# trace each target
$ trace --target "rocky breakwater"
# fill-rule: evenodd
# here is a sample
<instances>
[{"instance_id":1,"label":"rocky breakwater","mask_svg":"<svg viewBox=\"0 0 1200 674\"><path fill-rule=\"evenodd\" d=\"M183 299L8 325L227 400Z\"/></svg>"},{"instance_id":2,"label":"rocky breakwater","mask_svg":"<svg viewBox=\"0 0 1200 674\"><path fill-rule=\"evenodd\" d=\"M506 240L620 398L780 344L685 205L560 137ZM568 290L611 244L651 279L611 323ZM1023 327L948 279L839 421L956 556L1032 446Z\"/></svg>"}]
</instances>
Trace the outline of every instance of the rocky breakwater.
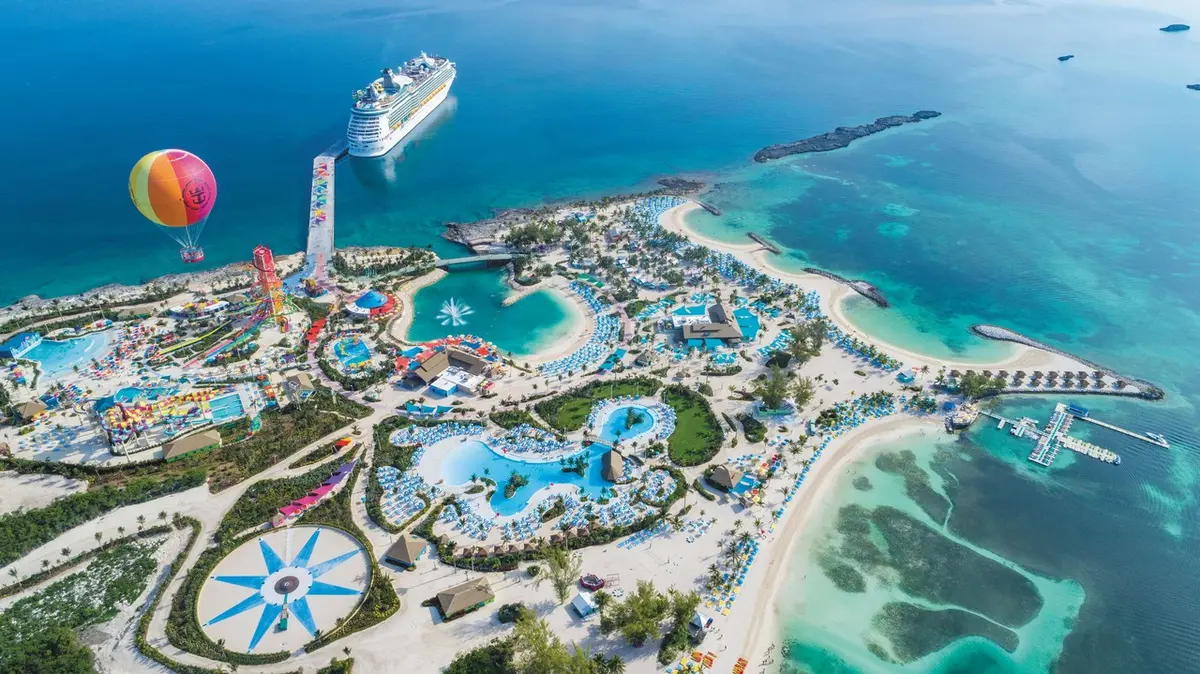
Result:
<instances>
[{"instance_id":1,"label":"rocky breakwater","mask_svg":"<svg viewBox=\"0 0 1200 674\"><path fill-rule=\"evenodd\" d=\"M921 110L909 116L897 115L878 118L873 123L851 127L839 127L832 131L805 139L793 142L771 145L759 150L754 156L754 161L761 163L791 155L830 151L845 148L854 141L889 129L942 116L940 112L928 110Z\"/></svg>"},{"instance_id":2,"label":"rocky breakwater","mask_svg":"<svg viewBox=\"0 0 1200 674\"><path fill-rule=\"evenodd\" d=\"M867 281L859 279L848 279L827 271L812 267L807 267L802 271L809 273L825 277L846 285L871 301L881 308L887 308L891 305L880 290Z\"/></svg>"},{"instance_id":3,"label":"rocky breakwater","mask_svg":"<svg viewBox=\"0 0 1200 674\"><path fill-rule=\"evenodd\" d=\"M1147 380L1125 376L1109 368L1039 341L1002 326L983 324L976 324L969 327L972 333L983 338L1016 343L1063 356L1074 360L1117 380L1134 384L1138 391L1131 395L1150 400L1162 400L1166 393L1157 385ZM1093 393L1105 395L1120 394L1109 391L1082 391L1072 393Z\"/></svg>"}]
</instances>

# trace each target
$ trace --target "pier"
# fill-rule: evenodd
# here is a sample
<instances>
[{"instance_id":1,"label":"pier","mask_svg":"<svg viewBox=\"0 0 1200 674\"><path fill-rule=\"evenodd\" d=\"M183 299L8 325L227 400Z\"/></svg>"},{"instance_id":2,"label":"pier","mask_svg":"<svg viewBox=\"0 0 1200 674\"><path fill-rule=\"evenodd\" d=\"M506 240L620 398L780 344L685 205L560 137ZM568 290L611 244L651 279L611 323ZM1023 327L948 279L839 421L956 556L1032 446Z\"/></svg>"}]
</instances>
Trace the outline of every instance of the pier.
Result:
<instances>
[{"instance_id":1,"label":"pier","mask_svg":"<svg viewBox=\"0 0 1200 674\"><path fill-rule=\"evenodd\" d=\"M1086 415L1076 417L1083 421L1094 424L1138 440L1145 442L1164 448L1169 448L1169 444L1164 440L1157 439L1092 418L1090 415Z\"/></svg>"},{"instance_id":2,"label":"pier","mask_svg":"<svg viewBox=\"0 0 1200 674\"><path fill-rule=\"evenodd\" d=\"M1028 437L1035 440L1035 447L1028 457L1029 461L1047 467L1051 465L1061 449L1065 448L1085 456L1116 465L1121 463L1121 457L1115 452L1068 434L1075 420L1085 421L1159 447L1170 448L1165 439L1161 440L1092 418L1086 409L1076 406L1057 403L1049 421L1043 429L1039 429L1038 422L1027 417L1016 421L988 411L979 413L997 421L997 429L1002 430L1007 426L1011 426L1009 432L1015 437Z\"/></svg>"},{"instance_id":3,"label":"pier","mask_svg":"<svg viewBox=\"0 0 1200 674\"><path fill-rule=\"evenodd\" d=\"M326 266L332 258L334 249L334 223L335 167L337 160L347 153L346 141L342 139L314 158L312 175L305 268L305 276L310 276L320 284L328 279Z\"/></svg>"}]
</instances>

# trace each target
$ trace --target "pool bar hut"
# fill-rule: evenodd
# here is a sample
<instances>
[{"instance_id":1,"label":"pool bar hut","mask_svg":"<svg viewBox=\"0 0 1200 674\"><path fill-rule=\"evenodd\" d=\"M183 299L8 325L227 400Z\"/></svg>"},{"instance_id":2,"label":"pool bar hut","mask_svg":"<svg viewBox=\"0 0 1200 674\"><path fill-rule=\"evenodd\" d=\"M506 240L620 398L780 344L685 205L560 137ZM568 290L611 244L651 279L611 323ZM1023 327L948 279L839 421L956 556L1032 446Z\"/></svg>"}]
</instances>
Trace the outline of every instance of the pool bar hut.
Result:
<instances>
[{"instance_id":1,"label":"pool bar hut","mask_svg":"<svg viewBox=\"0 0 1200 674\"><path fill-rule=\"evenodd\" d=\"M444 620L451 620L481 607L495 600L495 596L486 577L480 577L460 584L439 592L436 597L436 603Z\"/></svg>"},{"instance_id":2,"label":"pool bar hut","mask_svg":"<svg viewBox=\"0 0 1200 674\"><path fill-rule=\"evenodd\" d=\"M413 568L424 552L427 546L425 541L406 534L399 537L396 541L384 554L383 561L391 563L404 568Z\"/></svg>"}]
</instances>

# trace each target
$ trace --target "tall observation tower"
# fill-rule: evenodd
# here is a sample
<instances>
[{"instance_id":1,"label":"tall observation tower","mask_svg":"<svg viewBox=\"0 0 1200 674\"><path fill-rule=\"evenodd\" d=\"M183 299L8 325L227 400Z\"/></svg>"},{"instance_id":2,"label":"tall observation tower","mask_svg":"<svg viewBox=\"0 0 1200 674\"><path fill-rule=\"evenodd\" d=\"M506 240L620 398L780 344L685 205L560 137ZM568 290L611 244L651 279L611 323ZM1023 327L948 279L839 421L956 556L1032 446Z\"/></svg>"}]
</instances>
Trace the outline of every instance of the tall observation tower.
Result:
<instances>
[{"instance_id":1,"label":"tall observation tower","mask_svg":"<svg viewBox=\"0 0 1200 674\"><path fill-rule=\"evenodd\" d=\"M264 304L270 314L282 330L287 331L287 322L284 312L284 298L281 281L275 271L275 266L272 251L267 247L260 245L253 250L253 264L257 272L257 282L263 294Z\"/></svg>"}]
</instances>

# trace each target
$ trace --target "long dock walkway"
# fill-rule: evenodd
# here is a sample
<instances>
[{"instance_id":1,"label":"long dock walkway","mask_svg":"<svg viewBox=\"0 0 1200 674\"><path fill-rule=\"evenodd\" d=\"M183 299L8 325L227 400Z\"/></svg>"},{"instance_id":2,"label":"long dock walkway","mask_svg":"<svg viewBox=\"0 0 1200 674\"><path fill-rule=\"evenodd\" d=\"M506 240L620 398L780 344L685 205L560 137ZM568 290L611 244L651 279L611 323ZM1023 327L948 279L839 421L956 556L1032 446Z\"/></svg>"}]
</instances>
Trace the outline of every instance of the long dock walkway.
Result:
<instances>
[{"instance_id":1,"label":"long dock walkway","mask_svg":"<svg viewBox=\"0 0 1200 674\"><path fill-rule=\"evenodd\" d=\"M319 283L327 280L326 266L332 258L334 249L335 175L335 163L347 151L347 145L343 138L314 158L310 196L310 206L305 268L306 276L310 276Z\"/></svg>"},{"instance_id":2,"label":"long dock walkway","mask_svg":"<svg viewBox=\"0 0 1200 674\"><path fill-rule=\"evenodd\" d=\"M1083 421L1088 422L1139 440L1165 448L1169 448L1169 446L1165 441L1157 439L1104 422L1093 418L1089 416L1077 416L1076 418Z\"/></svg>"}]
</instances>

